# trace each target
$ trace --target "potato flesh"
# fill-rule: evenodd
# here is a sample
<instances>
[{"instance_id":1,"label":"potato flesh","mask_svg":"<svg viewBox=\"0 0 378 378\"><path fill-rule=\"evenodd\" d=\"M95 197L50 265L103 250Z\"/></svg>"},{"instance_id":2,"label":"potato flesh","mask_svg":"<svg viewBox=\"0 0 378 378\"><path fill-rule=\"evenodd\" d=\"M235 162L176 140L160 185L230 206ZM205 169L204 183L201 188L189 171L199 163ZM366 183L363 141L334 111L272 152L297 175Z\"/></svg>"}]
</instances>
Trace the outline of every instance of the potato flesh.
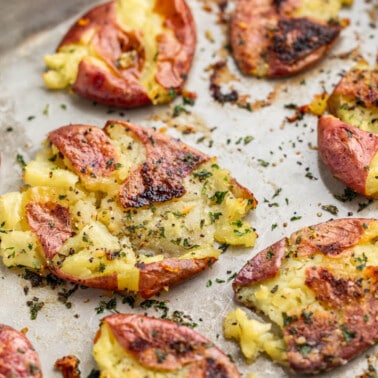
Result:
<instances>
[{"instance_id":1,"label":"potato flesh","mask_svg":"<svg viewBox=\"0 0 378 378\"><path fill-rule=\"evenodd\" d=\"M228 171L218 167L214 159L204 164L182 181L187 193L178 199L155 204L147 208L125 209L118 203L117 192L113 190L129 173L132 168L142 163L146 157L145 149L141 142L131 138L123 127L115 125L108 129L115 148L121 157L121 166L115 170L110 179L117 185L107 186L101 177L95 178L88 184L87 177L79 177L70 170L70 165L58 152L54 146L43 149L25 168L29 182L32 186L21 193L0 196L0 208L4 208L4 213L0 215L0 231L11 234L14 230L25 232L25 241L30 230L25 215L25 206L31 202L43 203L53 202L69 209L74 236L66 241L53 262L64 262L61 268L64 273L83 279L99 278L116 272L120 289L138 290L139 272L135 266L136 262L150 263L173 257L184 259L218 257L221 251L213 246L215 241L238 245L253 246L257 235L248 223L241 220L251 208L250 199L236 198L230 189L231 177ZM33 257L29 259L23 259L8 252L12 245L1 242L0 253L8 266L22 265L31 269L45 269L45 261L38 261L41 247L34 242L32 250L28 251ZM19 250L25 249L28 243L16 244ZM53 174L60 171L59 181Z\"/></svg>"},{"instance_id":2,"label":"potato flesh","mask_svg":"<svg viewBox=\"0 0 378 378\"><path fill-rule=\"evenodd\" d=\"M210 173L212 178L204 182L189 176L183 181L187 193L178 200L155 205L153 208L143 208L136 211L123 209L116 205L116 199L112 196L105 197L102 201L99 214L101 220L113 232L127 233L130 237L133 248L148 256L153 248L165 257L172 256L176 257L185 255L191 258L210 256L219 257L219 250L213 248L214 238L219 242L249 246L255 244L256 234L248 223L240 220L246 214L249 201L235 198L228 188L230 176L228 172L217 167L211 163L202 165L200 171ZM220 204L214 204L211 199L216 192L225 193L225 197Z\"/></svg>"},{"instance_id":3,"label":"potato flesh","mask_svg":"<svg viewBox=\"0 0 378 378\"><path fill-rule=\"evenodd\" d=\"M77 44L73 44L61 47L57 53L44 56L44 62L48 69L48 71L42 74L46 86L51 89L63 89L71 85L73 85L77 77L79 64L82 59L90 55L90 51L87 46Z\"/></svg>"},{"instance_id":4,"label":"potato flesh","mask_svg":"<svg viewBox=\"0 0 378 378\"><path fill-rule=\"evenodd\" d=\"M6 233L1 236L1 252L4 265L10 268L20 266L39 271L46 265L45 259L36 237L31 231L20 231L14 230Z\"/></svg>"},{"instance_id":5,"label":"potato flesh","mask_svg":"<svg viewBox=\"0 0 378 378\"><path fill-rule=\"evenodd\" d=\"M68 188L74 186L78 180L78 176L72 172L65 170L63 170L56 166L55 164L48 161L32 161L26 166L24 174L24 180L25 184L33 186L48 186L55 187Z\"/></svg>"},{"instance_id":6,"label":"potato flesh","mask_svg":"<svg viewBox=\"0 0 378 378\"><path fill-rule=\"evenodd\" d=\"M302 4L294 13L294 17L307 17L326 22L337 19L340 10L342 6L347 5L351 5L354 0L302 0Z\"/></svg>"},{"instance_id":7,"label":"potato flesh","mask_svg":"<svg viewBox=\"0 0 378 378\"><path fill-rule=\"evenodd\" d=\"M119 0L116 2L118 19L124 30L141 30L145 55L145 63L141 78L141 82L153 104L157 104L167 102L170 98L167 90L163 88L156 82L155 77L157 70L156 58L158 53L156 38L159 34L166 33L173 33L170 29L164 27L164 21L161 15L154 12L156 1L124 0Z\"/></svg>"},{"instance_id":8,"label":"potato flesh","mask_svg":"<svg viewBox=\"0 0 378 378\"><path fill-rule=\"evenodd\" d=\"M170 98L167 90L159 85L155 79L157 70L156 57L158 53L157 43L156 39L159 34L166 33L174 33L169 29L164 26L162 16L154 12L154 9L156 1L141 0L116 0L116 8L117 20L124 31L136 31L141 35L145 58L143 69L141 73L140 82L151 100L153 104L157 104L167 102ZM76 80L78 72L78 66L81 60L89 57L94 64L99 65L107 70L113 71L111 67L107 67L105 63L94 49L90 45L93 32L86 34L79 43L71 44L61 47L57 53L45 56L44 60L48 70L43 75L44 82L49 89L62 89L67 87L73 85ZM128 55L123 54L118 61L126 63L131 52L127 52Z\"/></svg>"},{"instance_id":9,"label":"potato flesh","mask_svg":"<svg viewBox=\"0 0 378 378\"><path fill-rule=\"evenodd\" d=\"M100 377L103 378L118 378L122 377L145 378L183 378L187 377L187 368L183 368L179 371L170 372L168 371L160 371L148 369L145 368L134 358L125 351L118 342L107 324L103 323L101 326L100 336L95 342L93 350L93 355L101 372Z\"/></svg>"},{"instance_id":10,"label":"potato flesh","mask_svg":"<svg viewBox=\"0 0 378 378\"><path fill-rule=\"evenodd\" d=\"M119 282L119 287L128 289L134 291L138 291L139 279L139 270L135 267L136 259L135 254L128 245L127 241L123 242L111 234L103 224L99 222L92 221L90 224L85 225L79 233L67 241L59 252L60 257L62 255L66 257L61 267L62 271L72 275L81 279L86 279L94 276L99 277L111 274L116 272ZM75 253L71 254L73 250Z\"/></svg>"},{"instance_id":11,"label":"potato flesh","mask_svg":"<svg viewBox=\"0 0 378 378\"><path fill-rule=\"evenodd\" d=\"M372 93L374 93L374 75L371 70L377 71L378 66L372 69L366 61L360 60L342 80L339 85L331 95L328 101L329 103L330 112L335 116L344 122L348 123L353 126L365 131L377 133L378 129L377 121L378 117L378 106L366 106L363 101L363 99L358 98L358 89L360 89L373 86Z\"/></svg>"},{"instance_id":12,"label":"potato flesh","mask_svg":"<svg viewBox=\"0 0 378 378\"><path fill-rule=\"evenodd\" d=\"M323 266L329 269L338 278L361 280L363 283L365 279L362 267L369 266L378 266L378 257L377 253L378 243L376 236L378 232L378 222L371 222L357 245L349 249L347 255L343 253L341 257L328 257L320 253L311 258L296 258L292 256L283 259L279 274L275 277L251 286L242 287L238 292L238 297L242 303L257 310L282 329L284 325L284 317L299 315L304 311L308 313L320 311L327 311L315 297L314 293L305 285L305 270L310 267L317 266ZM257 333L251 342L261 346L264 340ZM242 330L238 337L240 341L245 339L246 330ZM277 362L281 361L272 356ZM231 337L237 338L233 334Z\"/></svg>"},{"instance_id":13,"label":"potato flesh","mask_svg":"<svg viewBox=\"0 0 378 378\"><path fill-rule=\"evenodd\" d=\"M121 182L127 177L130 172L132 168L144 162L146 158L146 152L144 146L140 143L139 143L129 135L124 132L124 127L116 124L112 124L107 130L109 136L112 140L113 145L120 159L120 168L116 171L118 179Z\"/></svg>"},{"instance_id":14,"label":"potato flesh","mask_svg":"<svg viewBox=\"0 0 378 378\"><path fill-rule=\"evenodd\" d=\"M11 192L4 195L0 197L0 228L5 228L15 230L22 230L22 223L21 225L22 218L22 194L18 192Z\"/></svg>"},{"instance_id":15,"label":"potato flesh","mask_svg":"<svg viewBox=\"0 0 378 378\"><path fill-rule=\"evenodd\" d=\"M366 181L366 194L375 198L377 198L378 196L378 154L376 154L371 161L369 167L369 172Z\"/></svg>"},{"instance_id":16,"label":"potato flesh","mask_svg":"<svg viewBox=\"0 0 378 378\"><path fill-rule=\"evenodd\" d=\"M336 94L338 95L332 95L329 100L332 104L332 112L336 117L345 122L353 126L365 131L369 132L378 133L378 126L376 121L378 118L378 107L365 107L365 106L356 104L356 99L350 96L342 95Z\"/></svg>"},{"instance_id":17,"label":"potato flesh","mask_svg":"<svg viewBox=\"0 0 378 378\"><path fill-rule=\"evenodd\" d=\"M286 359L285 352L285 345L282 339L278 338L271 330L271 324L264 323L254 319L248 319L246 312L239 308L229 313L228 313L223 323L224 336L228 339L234 339L239 341L243 355L250 361L253 361L263 352L267 353L273 360L284 362Z\"/></svg>"}]
</instances>

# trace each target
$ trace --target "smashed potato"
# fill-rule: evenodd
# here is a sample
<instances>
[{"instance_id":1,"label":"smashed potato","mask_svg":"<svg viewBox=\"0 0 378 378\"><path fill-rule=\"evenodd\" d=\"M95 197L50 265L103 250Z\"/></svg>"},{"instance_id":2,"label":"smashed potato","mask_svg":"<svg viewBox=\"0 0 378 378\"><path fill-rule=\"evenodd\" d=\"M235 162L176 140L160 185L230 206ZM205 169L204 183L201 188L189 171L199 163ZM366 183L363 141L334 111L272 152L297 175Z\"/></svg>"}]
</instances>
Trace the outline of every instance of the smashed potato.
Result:
<instances>
[{"instance_id":1,"label":"smashed potato","mask_svg":"<svg viewBox=\"0 0 378 378\"><path fill-rule=\"evenodd\" d=\"M44 56L47 71L42 75L46 86L51 89L61 89L69 87L77 94L90 100L112 106L130 108L150 104L162 104L170 101L181 91L191 66L196 44L196 33L194 21L190 10L184 0L165 1L161 0L114 0L93 8L79 19L69 30L60 43L55 54Z\"/></svg>"},{"instance_id":2,"label":"smashed potato","mask_svg":"<svg viewBox=\"0 0 378 378\"><path fill-rule=\"evenodd\" d=\"M320 157L329 168L334 176L357 193L373 198L378 198L378 86L378 66L371 68L366 62L361 61L344 76L334 90L328 100L328 107L331 115L320 117L318 124L318 143Z\"/></svg>"},{"instance_id":3,"label":"smashed potato","mask_svg":"<svg viewBox=\"0 0 378 378\"><path fill-rule=\"evenodd\" d=\"M219 258L220 250L214 247L214 241L235 245L253 246L257 235L252 227L241 219L258 204L252 193L233 179L228 171L219 167L215 159L163 133L122 121L108 121L104 129L86 125L71 125L62 127L48 134L46 146L24 169L23 179L26 185L22 192L9 193L0 197L0 216L1 234L0 253L7 267L26 267L42 272L47 269L59 277L86 286L112 290L131 290L147 298L208 268Z\"/></svg>"},{"instance_id":4,"label":"smashed potato","mask_svg":"<svg viewBox=\"0 0 378 378\"><path fill-rule=\"evenodd\" d=\"M23 333L7 325L0 324L0 377L8 378L8 377L31 378L42 378L42 373L41 364L37 353L28 339Z\"/></svg>"},{"instance_id":5,"label":"smashed potato","mask_svg":"<svg viewBox=\"0 0 378 378\"><path fill-rule=\"evenodd\" d=\"M248 358L261 351L266 352L278 362L289 367L296 372L313 374L326 371L344 364L374 344L378 339L377 317L378 313L378 300L376 296L378 271L378 256L377 252L378 220L374 219L349 218L330 221L302 229L266 248L250 260L239 272L233 283L236 299L242 304L264 315L278 330L273 332L267 326L264 333L261 329L264 325L239 313L231 313L225 321L225 335L240 340L244 353L249 352ZM249 326L256 326L255 330L250 330ZM231 328L230 319L233 323Z\"/></svg>"},{"instance_id":6,"label":"smashed potato","mask_svg":"<svg viewBox=\"0 0 378 378\"><path fill-rule=\"evenodd\" d=\"M341 23L337 18L340 7L351 2L343 0L302 0L298 1L288 0L279 1L265 0L238 0L233 14L230 21L230 40L234 57L242 73L262 77L280 77L293 75L311 66L324 57L336 40L341 30Z\"/></svg>"},{"instance_id":7,"label":"smashed potato","mask_svg":"<svg viewBox=\"0 0 378 378\"><path fill-rule=\"evenodd\" d=\"M237 368L232 361L209 340L186 326L181 326L171 321L141 315L129 314L116 314L105 317L102 321L100 328L95 338L93 352L94 357L100 369L101 377L113 378L126 377L142 378L146 377L163 378L218 377L229 378L239 378L240 375Z\"/></svg>"}]
</instances>

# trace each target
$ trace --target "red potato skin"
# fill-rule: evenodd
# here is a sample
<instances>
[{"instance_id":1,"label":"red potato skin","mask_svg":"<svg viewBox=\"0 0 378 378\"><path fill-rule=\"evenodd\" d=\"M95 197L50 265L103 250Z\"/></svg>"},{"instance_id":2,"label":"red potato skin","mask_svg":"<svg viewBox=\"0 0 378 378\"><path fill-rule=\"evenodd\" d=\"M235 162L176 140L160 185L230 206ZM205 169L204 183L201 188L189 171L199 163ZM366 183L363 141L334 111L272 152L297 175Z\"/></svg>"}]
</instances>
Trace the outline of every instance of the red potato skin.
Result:
<instances>
[{"instance_id":1,"label":"red potato skin","mask_svg":"<svg viewBox=\"0 0 378 378\"><path fill-rule=\"evenodd\" d=\"M310 266L306 271L305 285L314 292L316 299L328 310L312 314L311 323L302 313L296 315L292 322L283 326L284 339L287 345L287 356L290 367L296 372L310 374L326 371L344 364L361 353L375 343L378 339L378 330L376 322L378 314L378 300L376 296L378 273L378 266L365 266L363 273L367 281L366 286L362 286L359 278L341 278L336 271L324 266ZM372 219L355 218L357 219L340 219L327 222L305 228L263 250L250 260L239 272L233 283L233 287L237 300L239 288L258 285L271 278L279 276L282 262L286 259L290 258L311 260L314 255L321 254L335 258L351 258L350 248L357 245L369 224L378 220ZM298 348L301 338L312 348L310 353L302 354ZM345 333L351 338L345 341ZM295 308L291 314L295 314Z\"/></svg>"},{"instance_id":2,"label":"red potato skin","mask_svg":"<svg viewBox=\"0 0 378 378\"><path fill-rule=\"evenodd\" d=\"M75 93L89 100L110 106L125 108L132 108L153 104L144 89L131 75L127 78L116 76L112 74L107 70L94 64L88 59L84 59L80 62L77 77L72 89Z\"/></svg>"},{"instance_id":3,"label":"red potato skin","mask_svg":"<svg viewBox=\"0 0 378 378\"><path fill-rule=\"evenodd\" d=\"M34 349L31 343L24 334L7 325L0 324L0 377L5 378L17 377L18 378L42 378L42 373L41 364L37 353Z\"/></svg>"},{"instance_id":4,"label":"red potato skin","mask_svg":"<svg viewBox=\"0 0 378 378\"><path fill-rule=\"evenodd\" d=\"M283 239L262 251L246 264L235 278L233 282L233 287L235 291L240 287L252 285L263 280L275 277L279 271L282 260L285 254L286 240Z\"/></svg>"},{"instance_id":5,"label":"red potato skin","mask_svg":"<svg viewBox=\"0 0 378 378\"><path fill-rule=\"evenodd\" d=\"M107 324L119 343L127 353L132 355L141 365L148 369L173 372L184 367L189 367L187 378L195 377L202 378L210 377L239 378L240 374L237 368L225 354L213 345L211 341L189 328L168 320L159 319L142 315L130 314L116 314L105 317L102 322ZM101 332L101 328L95 337L94 344L99 339ZM165 357L159 359L159 355ZM160 350L160 354L155 352Z\"/></svg>"},{"instance_id":6,"label":"red potato skin","mask_svg":"<svg viewBox=\"0 0 378 378\"><path fill-rule=\"evenodd\" d=\"M116 22L116 9L114 0L93 8L79 19L69 30L60 43L57 50L66 45L79 43L90 44L106 64L106 69L94 64L92 58L85 58L79 63L78 74L75 82L72 87L73 91L84 98L111 106L130 108L138 106L148 105L152 103L144 89L138 81L139 75L144 62L144 56L140 39L135 35L127 35ZM120 70L117 66L117 62L122 53L138 46L141 53L134 65L126 69ZM88 37L93 34L92 38Z\"/></svg>"},{"instance_id":7,"label":"red potato skin","mask_svg":"<svg viewBox=\"0 0 378 378\"><path fill-rule=\"evenodd\" d=\"M367 196L366 189L366 182L368 175L368 169L373 158L378 151L378 137L373 133L361 130L344 122L333 116L321 116L318 122L318 142L319 154L323 162L327 165L334 176L354 191L363 195Z\"/></svg>"},{"instance_id":8,"label":"red potato skin","mask_svg":"<svg viewBox=\"0 0 378 378\"><path fill-rule=\"evenodd\" d=\"M77 43L90 44L102 61L106 64L105 68L96 64L92 58L84 58L79 65L77 78L72 88L75 93L90 100L112 106L126 108L132 108L151 104L153 99L150 99L140 82L141 73L145 64L145 52L140 34L136 31L125 32L117 20L115 1L111 1L93 8L76 22L66 34L59 45L57 50L66 45ZM173 0L169 2L162 0L157 0L154 11L163 16L165 26L173 31L173 35L166 33L158 35L156 43L158 48L157 61L157 72L155 76L157 83L167 90L173 89L176 93L180 93L190 69L195 52L196 40L196 28L190 9L184 0ZM131 66L122 68L119 64L121 53L134 50L138 53Z\"/></svg>"},{"instance_id":9,"label":"red potato skin","mask_svg":"<svg viewBox=\"0 0 378 378\"><path fill-rule=\"evenodd\" d=\"M156 79L159 84L166 89L172 88L181 93L182 86L187 76L194 57L196 42L196 28L194 19L188 6L184 0L174 0L170 1L162 0L158 0L155 7L156 11L165 18L165 26L174 31L175 37L165 34L158 36L158 49L157 70Z\"/></svg>"},{"instance_id":10,"label":"red potato skin","mask_svg":"<svg viewBox=\"0 0 378 378\"><path fill-rule=\"evenodd\" d=\"M138 264L138 268L140 269L140 277L139 292L143 298L149 298L164 289L168 289L169 287L184 281L190 278L213 265L217 260L216 258L210 257L209 258L195 259L185 259L169 258L159 262L147 264Z\"/></svg>"},{"instance_id":11,"label":"red potato skin","mask_svg":"<svg viewBox=\"0 0 378 378\"><path fill-rule=\"evenodd\" d=\"M58 204L52 202L40 203L31 202L26 205L26 218L30 228L34 232L41 244L43 250L47 259L48 264L59 251L63 244L73 235L71 217L68 209Z\"/></svg>"},{"instance_id":12,"label":"red potato skin","mask_svg":"<svg viewBox=\"0 0 378 378\"><path fill-rule=\"evenodd\" d=\"M75 125L64 126L49 133L48 140L57 147L59 151L69 161L74 172L80 176L85 176L93 174L97 176L108 176L113 172L118 161L118 157L112 144L109 137L100 129L96 127L85 125L77 124Z\"/></svg>"},{"instance_id":13,"label":"red potato skin","mask_svg":"<svg viewBox=\"0 0 378 378\"><path fill-rule=\"evenodd\" d=\"M315 20L307 18L295 18L289 16L300 4L294 0L287 0L276 2L269 0L239 0L230 22L230 39L234 56L243 74L252 74L258 66L267 65L265 76L271 78L291 76L310 67L319 61L330 49L336 41L341 29L340 25L331 25Z\"/></svg>"}]
</instances>

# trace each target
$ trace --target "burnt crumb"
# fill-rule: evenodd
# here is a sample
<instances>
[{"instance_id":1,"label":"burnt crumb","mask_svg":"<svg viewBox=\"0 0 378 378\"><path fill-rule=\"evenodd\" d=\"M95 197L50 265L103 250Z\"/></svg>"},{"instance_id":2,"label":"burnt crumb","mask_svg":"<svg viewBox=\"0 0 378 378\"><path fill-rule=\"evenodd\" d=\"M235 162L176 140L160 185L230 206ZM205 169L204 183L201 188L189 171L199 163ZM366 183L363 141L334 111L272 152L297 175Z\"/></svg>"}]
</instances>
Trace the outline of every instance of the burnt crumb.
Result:
<instances>
[{"instance_id":1,"label":"burnt crumb","mask_svg":"<svg viewBox=\"0 0 378 378\"><path fill-rule=\"evenodd\" d=\"M30 270L26 269L24 274L23 277L24 279L29 281L32 287L38 287L42 286L44 279L42 278L44 277L39 274ZM25 292L25 289L24 290Z\"/></svg>"},{"instance_id":2,"label":"burnt crumb","mask_svg":"<svg viewBox=\"0 0 378 378\"><path fill-rule=\"evenodd\" d=\"M222 77L228 69L227 70L227 65L225 61L219 61L212 66L213 72L210 78L210 91L213 98L217 101L221 103L229 102L233 103L237 102L239 98L239 94L236 90L232 90L228 93L222 93L221 87L220 83L222 82Z\"/></svg>"},{"instance_id":3,"label":"burnt crumb","mask_svg":"<svg viewBox=\"0 0 378 378\"><path fill-rule=\"evenodd\" d=\"M70 356L65 356L55 361L54 368L62 373L63 377L78 378L80 378L80 371L79 367L80 361L77 357L73 355L68 355Z\"/></svg>"},{"instance_id":4,"label":"burnt crumb","mask_svg":"<svg viewBox=\"0 0 378 378\"><path fill-rule=\"evenodd\" d=\"M235 90L231 90L229 93L223 94L219 85L212 83L210 86L210 90L214 99L222 104L226 102L236 102L239 98L238 92Z\"/></svg>"},{"instance_id":5,"label":"burnt crumb","mask_svg":"<svg viewBox=\"0 0 378 378\"><path fill-rule=\"evenodd\" d=\"M58 286L60 286L64 284L64 280L61 279L51 274L48 274L46 277L46 284L53 289L54 289Z\"/></svg>"}]
</instances>

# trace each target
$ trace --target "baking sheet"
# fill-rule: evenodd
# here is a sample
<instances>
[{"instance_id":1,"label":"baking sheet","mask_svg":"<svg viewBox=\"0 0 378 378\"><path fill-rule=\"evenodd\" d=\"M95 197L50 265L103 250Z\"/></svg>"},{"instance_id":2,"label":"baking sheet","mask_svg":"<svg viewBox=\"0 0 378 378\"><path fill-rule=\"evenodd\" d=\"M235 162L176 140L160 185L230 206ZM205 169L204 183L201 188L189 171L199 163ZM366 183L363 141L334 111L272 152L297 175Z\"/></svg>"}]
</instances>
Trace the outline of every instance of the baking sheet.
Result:
<instances>
[{"instance_id":1,"label":"baking sheet","mask_svg":"<svg viewBox=\"0 0 378 378\"><path fill-rule=\"evenodd\" d=\"M340 202L333 195L343 195L344 186L335 180L318 159L316 148L316 117L308 115L294 124L287 122L286 117L294 115L288 104L305 105L315 96L326 90L329 94L342 73L353 65L353 60L359 53L371 63L375 61L378 45L377 20L378 16L377 1L356 0L353 6L342 11L341 16L351 19L351 25L342 31L341 38L326 59L309 71L289 79L269 81L241 76L231 58L226 58L231 80L222 90L234 88L254 102L273 96L272 104L251 112L231 104L219 104L212 98L209 89L210 67L223 58L227 40L223 26L219 22L219 9L216 1L188 0L197 24L198 43L194 63L185 88L199 95L194 107L188 108L191 113L172 119L174 106L181 103L180 97L171 105L123 111L93 104L66 92L52 92L45 89L40 76L44 69L42 57L52 52L71 23L86 10L98 2L70 0L58 3L44 0L6 2L0 0L0 133L1 142L0 194L19 189L21 169L16 161L19 154L28 162L39 148L47 132L65 124L80 123L103 126L108 119L126 119L145 126L167 127L169 133L211 155L218 156L220 164L231 171L240 183L252 190L260 204L248 217L259 235L255 248L230 248L209 271L154 298L149 307L129 306L117 295L117 311L143 313L160 317L167 311L170 318L176 310L190 323L197 323L196 329L233 357L242 373L256 373L258 377L289 377L288 373L262 355L252 364L247 364L235 343L222 337L222 322L225 315L236 306L229 278L243 266L255 253L299 228L337 217L375 217L378 205L360 196L349 202ZM52 367L56 359L71 353L79 358L83 378L96 366L91 356L92 341L101 318L112 311L105 309L100 315L98 310L115 297L111 293L89 289L79 289L69 297L72 307L68 308L58 300L62 288L39 287L33 288L29 282L0 264L0 321L19 329L26 328L28 336L39 353L45 377L60 377ZM367 368L366 356L378 350L373 348L349 364L322 376L327 377L355 377ZM28 301L45 303L35 320L31 320ZM321 207L330 205L338 207L337 215L331 214ZM73 287L67 284L66 291Z\"/></svg>"}]
</instances>

